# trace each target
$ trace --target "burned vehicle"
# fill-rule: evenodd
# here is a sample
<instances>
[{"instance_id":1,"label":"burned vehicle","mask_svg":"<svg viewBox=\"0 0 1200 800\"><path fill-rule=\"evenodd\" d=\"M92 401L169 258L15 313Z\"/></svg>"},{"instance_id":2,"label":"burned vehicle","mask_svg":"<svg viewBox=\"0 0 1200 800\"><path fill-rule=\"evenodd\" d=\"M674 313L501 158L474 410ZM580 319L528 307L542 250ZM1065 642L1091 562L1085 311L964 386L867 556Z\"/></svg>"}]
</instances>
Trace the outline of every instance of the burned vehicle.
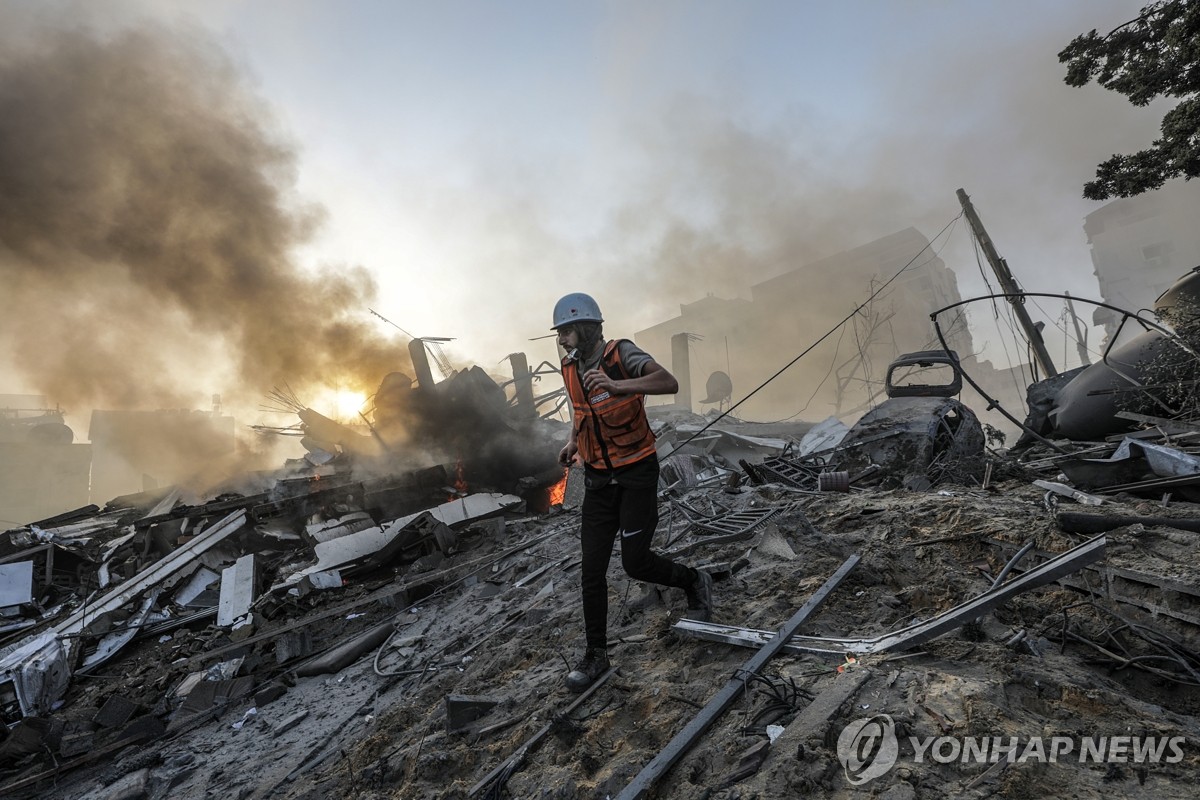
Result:
<instances>
[{"instance_id":1,"label":"burned vehicle","mask_svg":"<svg viewBox=\"0 0 1200 800\"><path fill-rule=\"evenodd\" d=\"M944 482L963 482L981 479L984 467L984 432L976 414L954 397L962 390L962 377L957 353L938 349L902 355L889 366L886 383L888 399L862 417L851 429L838 448L841 452L841 469L847 471L855 484L874 484L884 488L926 489ZM918 383L913 379L946 378L941 383Z\"/></svg>"}]
</instances>

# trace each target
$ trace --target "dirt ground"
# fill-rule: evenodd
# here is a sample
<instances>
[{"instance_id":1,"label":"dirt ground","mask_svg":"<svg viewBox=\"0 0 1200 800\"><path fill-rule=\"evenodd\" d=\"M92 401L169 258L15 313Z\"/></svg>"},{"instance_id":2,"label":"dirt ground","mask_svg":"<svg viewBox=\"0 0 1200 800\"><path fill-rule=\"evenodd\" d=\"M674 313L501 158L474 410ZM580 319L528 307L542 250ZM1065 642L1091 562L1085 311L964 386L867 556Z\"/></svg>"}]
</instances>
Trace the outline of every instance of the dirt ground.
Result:
<instances>
[{"instance_id":1,"label":"dirt ground","mask_svg":"<svg viewBox=\"0 0 1200 800\"><path fill-rule=\"evenodd\" d=\"M143 743L116 749L26 794L46 798L468 798L615 798L756 652L752 649L687 637L671 629L686 608L681 591L651 587L624 577L616 556L610 568L610 658L619 671L569 714L563 676L582 648L576 511L555 509L547 515L517 514L460 534L458 551L421 580L418 572L374 574L292 610L277 623L338 606L348 608L311 627L314 646L393 620L396 631L385 643L334 674L292 678L278 663L276 639L256 639L244 648L243 673L288 683L282 696L257 708L251 695ZM1173 642L1176 652L1196 653L1200 629L1176 617L1200 617L1200 606L1187 590L1200 586L1192 533L1133 525L1108 533L1106 560L1074 576L1078 588L1056 584L1026 592L974 622L910 651L861 656L777 655L647 795L668 800L870 796L894 800L947 797L1193 798L1200 795L1200 688L1128 626L1114 634L1136 655L1122 664L1063 632L1113 646L1114 610L1126 621L1137 609L1106 597L1116 571L1167 577L1178 592L1139 585L1145 604L1177 613L1138 616L1138 624ZM713 541L665 504L656 542L715 575L716 623L777 631L853 553L862 559L799 632L817 636L875 636L929 618L987 590L1016 547L1034 539L1037 551L1063 552L1088 538L1059 532L1038 488L1012 477L987 490L950 486L938 490L804 494L775 484L694 490L684 499L697 508L777 509L775 515L739 541ZM916 758L912 738L1031 737L1183 737L1180 758L1148 762L1080 763L1077 757L984 763ZM211 627L137 644L99 676L74 684L66 706L82 721L116 693L150 707L195 667L190 659L213 647ZM838 739L848 723L881 715L891 718L899 744L894 767L856 786L838 754ZM447 730L449 695L484 699L482 715L458 731ZM1104 510L1194 516L1197 506L1123 498ZM494 783L471 790L545 728L545 733Z\"/></svg>"}]
</instances>

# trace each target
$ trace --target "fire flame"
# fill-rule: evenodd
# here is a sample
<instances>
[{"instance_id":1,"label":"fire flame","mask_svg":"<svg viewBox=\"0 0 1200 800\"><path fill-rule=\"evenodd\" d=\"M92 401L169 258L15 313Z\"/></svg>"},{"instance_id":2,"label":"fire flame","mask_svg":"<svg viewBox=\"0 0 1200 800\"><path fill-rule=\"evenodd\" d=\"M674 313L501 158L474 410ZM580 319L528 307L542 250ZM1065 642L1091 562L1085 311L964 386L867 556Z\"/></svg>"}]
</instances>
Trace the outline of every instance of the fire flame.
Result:
<instances>
[{"instance_id":1,"label":"fire flame","mask_svg":"<svg viewBox=\"0 0 1200 800\"><path fill-rule=\"evenodd\" d=\"M563 477L560 481L549 488L549 503L551 506L560 505L564 502L569 469L564 469Z\"/></svg>"},{"instance_id":2,"label":"fire flame","mask_svg":"<svg viewBox=\"0 0 1200 800\"><path fill-rule=\"evenodd\" d=\"M461 496L465 496L468 492L468 485L465 479L463 462L461 457L456 460L454 490Z\"/></svg>"}]
</instances>

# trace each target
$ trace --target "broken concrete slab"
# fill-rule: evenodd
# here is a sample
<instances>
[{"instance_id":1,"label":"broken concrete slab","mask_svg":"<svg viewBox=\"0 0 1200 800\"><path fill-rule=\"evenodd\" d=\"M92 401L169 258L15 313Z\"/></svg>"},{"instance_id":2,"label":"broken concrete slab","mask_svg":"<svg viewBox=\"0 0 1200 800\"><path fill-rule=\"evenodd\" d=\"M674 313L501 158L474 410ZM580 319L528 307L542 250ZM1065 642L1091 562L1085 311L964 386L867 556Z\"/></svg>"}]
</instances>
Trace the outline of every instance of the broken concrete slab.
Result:
<instances>
[{"instance_id":1,"label":"broken concrete slab","mask_svg":"<svg viewBox=\"0 0 1200 800\"><path fill-rule=\"evenodd\" d=\"M344 584L344 580L339 569L330 569L305 575L299 582L298 589L301 597L313 591L341 588Z\"/></svg>"},{"instance_id":2,"label":"broken concrete slab","mask_svg":"<svg viewBox=\"0 0 1200 800\"><path fill-rule=\"evenodd\" d=\"M452 528L477 520L500 514L521 505L525 501L514 495L493 492L471 494L434 507L428 511L434 518ZM399 519L392 523L391 528L399 528L418 515L414 514Z\"/></svg>"},{"instance_id":3,"label":"broken concrete slab","mask_svg":"<svg viewBox=\"0 0 1200 800\"><path fill-rule=\"evenodd\" d=\"M255 693L254 698L255 707L262 708L278 699L287 693L288 687L280 682L276 681L269 684Z\"/></svg>"},{"instance_id":4,"label":"broken concrete slab","mask_svg":"<svg viewBox=\"0 0 1200 800\"><path fill-rule=\"evenodd\" d=\"M213 604L204 602L200 597L214 584L219 580L220 574L205 567L201 566L177 589L172 599L179 606L209 607Z\"/></svg>"},{"instance_id":5,"label":"broken concrete slab","mask_svg":"<svg viewBox=\"0 0 1200 800\"><path fill-rule=\"evenodd\" d=\"M114 737L114 741L127 741L132 744L154 741L162 737L166 732L166 726L158 717L151 714L144 714L128 722Z\"/></svg>"},{"instance_id":6,"label":"broken concrete slab","mask_svg":"<svg viewBox=\"0 0 1200 800\"><path fill-rule=\"evenodd\" d=\"M297 726L309 716L309 709L301 709L284 718L271 727L271 737L277 737Z\"/></svg>"},{"instance_id":7,"label":"broken concrete slab","mask_svg":"<svg viewBox=\"0 0 1200 800\"><path fill-rule=\"evenodd\" d=\"M240 619L247 615L256 596L257 582L257 557L251 553L241 557L231 566L222 570L220 593L217 616L217 625L221 627L231 626Z\"/></svg>"},{"instance_id":8,"label":"broken concrete slab","mask_svg":"<svg viewBox=\"0 0 1200 800\"><path fill-rule=\"evenodd\" d=\"M294 573L271 589L277 591L294 586L305 576L339 567L371 556L385 549L415 521L425 514L451 528L502 513L523 503L520 497L497 493L474 494L445 503L428 510L407 515L389 523L386 527L376 526L318 544L314 549L318 559L316 564Z\"/></svg>"},{"instance_id":9,"label":"broken concrete slab","mask_svg":"<svg viewBox=\"0 0 1200 800\"><path fill-rule=\"evenodd\" d=\"M313 545L373 527L375 523L369 514L360 511L310 524L305 527L305 538Z\"/></svg>"},{"instance_id":10,"label":"broken concrete slab","mask_svg":"<svg viewBox=\"0 0 1200 800\"><path fill-rule=\"evenodd\" d=\"M172 727L194 715L211 710L215 706L222 705L249 695L254 686L254 678L250 676L243 676L229 680L204 680L197 683L175 714L172 720Z\"/></svg>"}]
</instances>

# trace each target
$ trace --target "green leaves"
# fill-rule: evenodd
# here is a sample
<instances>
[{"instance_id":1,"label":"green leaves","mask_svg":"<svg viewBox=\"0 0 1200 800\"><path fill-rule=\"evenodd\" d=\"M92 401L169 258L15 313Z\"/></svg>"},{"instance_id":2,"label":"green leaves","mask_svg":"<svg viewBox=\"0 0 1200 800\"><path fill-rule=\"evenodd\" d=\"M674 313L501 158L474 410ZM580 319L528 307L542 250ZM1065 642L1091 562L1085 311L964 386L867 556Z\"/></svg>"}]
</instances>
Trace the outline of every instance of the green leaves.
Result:
<instances>
[{"instance_id":1,"label":"green leaves","mask_svg":"<svg viewBox=\"0 0 1200 800\"><path fill-rule=\"evenodd\" d=\"M1081 87L1094 80L1103 87L1124 94L1135 106L1144 106L1158 97L1184 98L1162 118L1162 138L1155 140L1150 148L1131 155L1115 155L1098 166L1096 179L1085 184L1084 197L1100 200L1116 196L1127 197L1160 187L1166 180L1181 176L1188 178L1200 176L1200 35L1200 0L1161 0L1144 7L1138 16L1101 37L1095 29L1074 39L1058 54L1060 62L1067 65L1066 84Z\"/></svg>"}]
</instances>

